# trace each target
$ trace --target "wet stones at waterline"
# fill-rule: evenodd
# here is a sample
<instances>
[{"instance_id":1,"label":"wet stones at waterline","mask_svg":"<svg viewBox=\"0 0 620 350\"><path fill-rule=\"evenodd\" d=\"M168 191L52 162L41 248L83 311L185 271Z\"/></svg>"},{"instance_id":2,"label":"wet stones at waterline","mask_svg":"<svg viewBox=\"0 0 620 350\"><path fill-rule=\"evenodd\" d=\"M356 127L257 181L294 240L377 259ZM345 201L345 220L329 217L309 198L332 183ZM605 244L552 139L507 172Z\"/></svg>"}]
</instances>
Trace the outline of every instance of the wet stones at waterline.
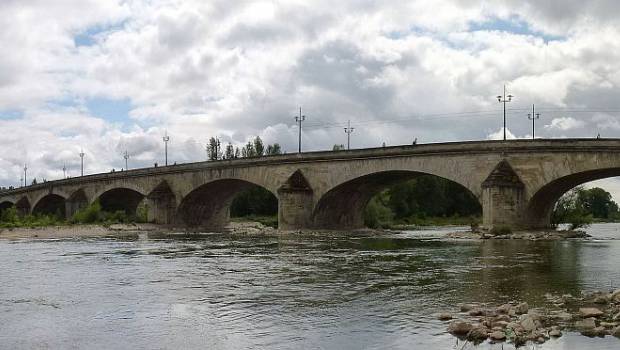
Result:
<instances>
[{"instance_id":1,"label":"wet stones at waterline","mask_svg":"<svg viewBox=\"0 0 620 350\"><path fill-rule=\"evenodd\" d=\"M447 323L447 331L457 337L477 344L485 341L494 342L509 342L518 347L530 343L543 343L552 338L557 338L562 336L564 332L576 332L589 337L599 337L612 336L620 338L620 302L616 299L620 297L620 290L611 293L597 292L580 296L565 295L561 296L545 295L547 303L541 307L532 308L526 303L511 302L506 304L495 306L480 304L463 304L459 306L459 312L453 314L445 312L437 315L438 319Z\"/></svg>"}]
</instances>

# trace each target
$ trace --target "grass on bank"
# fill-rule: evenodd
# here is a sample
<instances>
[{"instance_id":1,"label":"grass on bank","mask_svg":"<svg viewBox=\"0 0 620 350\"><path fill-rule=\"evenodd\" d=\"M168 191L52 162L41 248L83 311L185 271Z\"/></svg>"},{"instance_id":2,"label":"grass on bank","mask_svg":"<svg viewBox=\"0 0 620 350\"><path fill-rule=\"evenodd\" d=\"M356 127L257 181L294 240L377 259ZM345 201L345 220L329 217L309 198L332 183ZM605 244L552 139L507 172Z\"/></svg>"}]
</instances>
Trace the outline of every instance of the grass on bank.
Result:
<instances>
[{"instance_id":1,"label":"grass on bank","mask_svg":"<svg viewBox=\"0 0 620 350\"><path fill-rule=\"evenodd\" d=\"M16 208L12 207L4 210L0 214L0 228L28 228L65 225L80 224L101 224L105 226L123 223L142 223L147 222L147 213L148 209L145 204L138 207L136 215L129 215L121 210L113 212L103 211L98 201L78 211L70 218L66 220L60 212L54 215L48 214L40 214L20 216Z\"/></svg>"}]
</instances>

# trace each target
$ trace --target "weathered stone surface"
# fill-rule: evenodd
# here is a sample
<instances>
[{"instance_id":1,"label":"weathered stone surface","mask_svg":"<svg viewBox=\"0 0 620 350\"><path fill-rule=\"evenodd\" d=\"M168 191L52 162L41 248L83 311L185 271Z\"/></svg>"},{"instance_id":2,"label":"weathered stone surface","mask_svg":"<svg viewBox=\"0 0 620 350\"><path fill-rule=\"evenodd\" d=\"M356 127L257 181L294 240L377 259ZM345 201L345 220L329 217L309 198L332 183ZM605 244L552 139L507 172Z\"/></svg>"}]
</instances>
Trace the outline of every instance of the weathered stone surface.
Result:
<instances>
[{"instance_id":1,"label":"weathered stone surface","mask_svg":"<svg viewBox=\"0 0 620 350\"><path fill-rule=\"evenodd\" d=\"M618 289L613 292L610 297L610 300L616 303L620 303L620 289Z\"/></svg>"},{"instance_id":2,"label":"weathered stone surface","mask_svg":"<svg viewBox=\"0 0 620 350\"><path fill-rule=\"evenodd\" d=\"M583 331L584 330L590 330L595 328L596 327L596 323L594 318L585 318L587 319L580 320L575 323L575 327L579 330Z\"/></svg>"},{"instance_id":3,"label":"weathered stone surface","mask_svg":"<svg viewBox=\"0 0 620 350\"><path fill-rule=\"evenodd\" d=\"M473 326L471 323L461 320L457 320L451 322L448 327L448 332L455 335L466 335L472 330Z\"/></svg>"},{"instance_id":4,"label":"weathered stone surface","mask_svg":"<svg viewBox=\"0 0 620 350\"><path fill-rule=\"evenodd\" d=\"M526 332L531 332L539 328L540 326L540 322L538 321L533 317L529 315L524 315L521 320L520 323L523 328Z\"/></svg>"},{"instance_id":5,"label":"weathered stone surface","mask_svg":"<svg viewBox=\"0 0 620 350\"><path fill-rule=\"evenodd\" d=\"M502 314L507 315L510 310L512 306L509 304L504 304L496 308L496 311L498 314Z\"/></svg>"},{"instance_id":6,"label":"weathered stone surface","mask_svg":"<svg viewBox=\"0 0 620 350\"><path fill-rule=\"evenodd\" d=\"M549 336L552 337L560 337L562 336L562 332L558 329L551 329L553 330L549 331Z\"/></svg>"},{"instance_id":7,"label":"weathered stone surface","mask_svg":"<svg viewBox=\"0 0 620 350\"><path fill-rule=\"evenodd\" d=\"M519 304L514 307L514 310L516 314L523 314L527 313L529 309L529 305L525 302Z\"/></svg>"},{"instance_id":8,"label":"weathered stone surface","mask_svg":"<svg viewBox=\"0 0 620 350\"><path fill-rule=\"evenodd\" d=\"M441 313L438 315L438 319L443 321L450 320L453 318L452 314L448 313Z\"/></svg>"},{"instance_id":9,"label":"weathered stone surface","mask_svg":"<svg viewBox=\"0 0 620 350\"><path fill-rule=\"evenodd\" d=\"M617 327L612 330L611 335L613 335L615 337L620 338L620 327Z\"/></svg>"},{"instance_id":10,"label":"weathered stone surface","mask_svg":"<svg viewBox=\"0 0 620 350\"><path fill-rule=\"evenodd\" d=\"M460 307L460 311L463 312L468 312L478 307L478 305L472 304L461 304Z\"/></svg>"},{"instance_id":11,"label":"weathered stone surface","mask_svg":"<svg viewBox=\"0 0 620 350\"><path fill-rule=\"evenodd\" d=\"M479 342L483 341L487 339L489 334L489 329L483 326L476 326L471 329L467 334L466 338L471 341L475 342Z\"/></svg>"},{"instance_id":12,"label":"weathered stone surface","mask_svg":"<svg viewBox=\"0 0 620 350\"><path fill-rule=\"evenodd\" d=\"M485 315L485 311L483 309L479 308L475 308L471 310L467 313L471 316L481 316Z\"/></svg>"},{"instance_id":13,"label":"weathered stone surface","mask_svg":"<svg viewBox=\"0 0 620 350\"><path fill-rule=\"evenodd\" d=\"M580 308L579 311L580 315L585 318L594 317L598 317L603 315L605 313L599 309L595 308Z\"/></svg>"},{"instance_id":14,"label":"weathered stone surface","mask_svg":"<svg viewBox=\"0 0 620 350\"><path fill-rule=\"evenodd\" d=\"M491 333L490 332L489 336L492 340L499 341L505 340L506 338L506 336L504 332L502 331L495 331Z\"/></svg>"}]
</instances>

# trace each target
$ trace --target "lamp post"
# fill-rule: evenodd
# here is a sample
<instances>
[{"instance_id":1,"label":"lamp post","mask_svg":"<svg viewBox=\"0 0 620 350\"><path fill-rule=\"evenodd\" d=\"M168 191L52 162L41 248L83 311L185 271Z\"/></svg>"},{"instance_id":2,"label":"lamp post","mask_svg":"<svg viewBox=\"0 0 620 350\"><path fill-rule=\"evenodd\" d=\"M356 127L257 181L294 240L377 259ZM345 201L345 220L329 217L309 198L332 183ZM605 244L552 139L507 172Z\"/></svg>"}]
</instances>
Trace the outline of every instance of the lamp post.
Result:
<instances>
[{"instance_id":1,"label":"lamp post","mask_svg":"<svg viewBox=\"0 0 620 350\"><path fill-rule=\"evenodd\" d=\"M499 103L503 103L503 139L505 142L506 138L506 103L511 102L511 101L514 96L509 94L510 95L506 95L506 87L504 84L503 96L498 94L497 98Z\"/></svg>"},{"instance_id":2,"label":"lamp post","mask_svg":"<svg viewBox=\"0 0 620 350\"><path fill-rule=\"evenodd\" d=\"M62 167L63 173L63 178L66 179L66 163L63 163L63 169Z\"/></svg>"},{"instance_id":3,"label":"lamp post","mask_svg":"<svg viewBox=\"0 0 620 350\"><path fill-rule=\"evenodd\" d=\"M83 150L82 148L79 154L79 155L81 159L81 176L84 176L84 158L85 152L84 154Z\"/></svg>"},{"instance_id":4,"label":"lamp post","mask_svg":"<svg viewBox=\"0 0 620 350\"><path fill-rule=\"evenodd\" d=\"M23 167L24 173L24 187L28 186L27 185L27 166L28 165L24 164L24 169Z\"/></svg>"},{"instance_id":5,"label":"lamp post","mask_svg":"<svg viewBox=\"0 0 620 350\"><path fill-rule=\"evenodd\" d=\"M129 170L128 167L128 163L129 155L127 150L126 150L123 157L124 157L125 161L125 170Z\"/></svg>"},{"instance_id":6,"label":"lamp post","mask_svg":"<svg viewBox=\"0 0 620 350\"><path fill-rule=\"evenodd\" d=\"M532 139L536 138L535 137L535 120L540 118L540 113L535 113L535 107L533 103L532 108L532 113L530 114L528 114L528 119L532 121Z\"/></svg>"},{"instance_id":7,"label":"lamp post","mask_svg":"<svg viewBox=\"0 0 620 350\"><path fill-rule=\"evenodd\" d=\"M344 131L347 135L347 150L350 150L350 134L353 133L353 132L355 128L352 128L350 125L350 120L348 120L348 127L346 127L345 126Z\"/></svg>"},{"instance_id":8,"label":"lamp post","mask_svg":"<svg viewBox=\"0 0 620 350\"><path fill-rule=\"evenodd\" d=\"M167 149L167 145L170 139L170 138L167 134L167 130L163 139L165 146L165 166L169 165L168 164Z\"/></svg>"},{"instance_id":9,"label":"lamp post","mask_svg":"<svg viewBox=\"0 0 620 350\"><path fill-rule=\"evenodd\" d=\"M302 115L302 110L300 106L299 111L299 116L295 116L295 120L299 125L298 144L298 153L301 153L301 147L302 129L302 122L306 119L306 115Z\"/></svg>"}]
</instances>

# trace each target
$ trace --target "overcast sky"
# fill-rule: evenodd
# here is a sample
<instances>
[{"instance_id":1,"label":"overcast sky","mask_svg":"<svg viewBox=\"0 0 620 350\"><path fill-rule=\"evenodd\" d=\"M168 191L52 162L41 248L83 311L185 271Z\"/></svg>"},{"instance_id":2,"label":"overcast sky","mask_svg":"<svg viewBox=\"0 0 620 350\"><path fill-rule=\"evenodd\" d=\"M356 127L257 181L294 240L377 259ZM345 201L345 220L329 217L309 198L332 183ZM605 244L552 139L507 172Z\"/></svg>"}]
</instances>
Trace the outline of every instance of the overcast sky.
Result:
<instances>
[{"instance_id":1,"label":"overcast sky","mask_svg":"<svg viewBox=\"0 0 620 350\"><path fill-rule=\"evenodd\" d=\"M334 143L347 143L343 127L349 119L355 129L351 147L409 144L417 137L419 143L497 138L502 133L501 105L496 101L504 86L516 97L508 106L508 135L517 138L531 137L531 125L526 116L534 102L541 114L535 135L547 137L620 137L620 41L618 21L620 2L613 0L588 1L566 0L475 1L471 0L397 1L345 1L85 0L0 0L0 16L0 186L18 185L26 161L30 178L61 179L63 163L71 176L79 175L79 151L83 147L87 174L124 167L123 152L128 150L130 167L152 166L154 162L163 163L163 133L170 134L169 162L205 160L204 144L211 135L239 146L258 134L268 143L278 142L289 152L296 151L297 131L293 117L302 105L305 116L304 150L330 149ZM599 182L620 200L620 183L616 179Z\"/></svg>"}]
</instances>

